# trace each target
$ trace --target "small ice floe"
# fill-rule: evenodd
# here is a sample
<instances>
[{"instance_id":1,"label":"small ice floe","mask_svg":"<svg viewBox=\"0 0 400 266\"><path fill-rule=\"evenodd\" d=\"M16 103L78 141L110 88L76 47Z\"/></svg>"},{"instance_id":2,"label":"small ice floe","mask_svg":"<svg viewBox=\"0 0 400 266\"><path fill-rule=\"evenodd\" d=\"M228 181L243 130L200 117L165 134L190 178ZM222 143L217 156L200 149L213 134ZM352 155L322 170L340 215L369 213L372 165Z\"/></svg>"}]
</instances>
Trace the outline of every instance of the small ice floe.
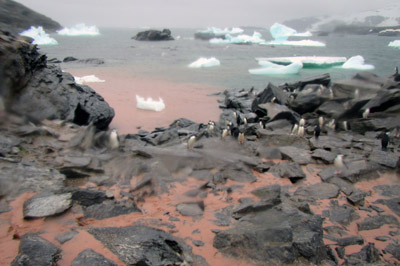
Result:
<instances>
[{"instance_id":1,"label":"small ice floe","mask_svg":"<svg viewBox=\"0 0 400 266\"><path fill-rule=\"evenodd\" d=\"M290 41L289 40L285 41L280 41L274 40L276 41L272 41L261 43L259 44L267 45L271 45L276 46L280 45L281 46L295 46L314 47L325 47L326 45L325 43L317 41L309 40Z\"/></svg>"},{"instance_id":2,"label":"small ice floe","mask_svg":"<svg viewBox=\"0 0 400 266\"><path fill-rule=\"evenodd\" d=\"M389 47L393 47L399 49L400 49L400 40L393 40L395 41L391 41L388 45Z\"/></svg>"},{"instance_id":3,"label":"small ice floe","mask_svg":"<svg viewBox=\"0 0 400 266\"><path fill-rule=\"evenodd\" d=\"M300 61L294 62L288 65L280 65L267 61L263 61L258 63L263 66L261 68L253 69L249 69L249 73L251 74L258 75L287 75L298 74L299 70L303 68L303 64Z\"/></svg>"},{"instance_id":4,"label":"small ice floe","mask_svg":"<svg viewBox=\"0 0 400 266\"><path fill-rule=\"evenodd\" d=\"M162 98L159 98L158 102L149 97L146 99L143 97L136 95L136 99L137 103L136 107L140 109L147 110L156 111L158 112L163 110L164 108L165 110L165 105Z\"/></svg>"},{"instance_id":5,"label":"small ice floe","mask_svg":"<svg viewBox=\"0 0 400 266\"><path fill-rule=\"evenodd\" d=\"M208 58L202 57L188 65L188 67L193 68L204 68L208 67L219 66L220 65L220 61L214 57Z\"/></svg>"},{"instance_id":6,"label":"small ice floe","mask_svg":"<svg viewBox=\"0 0 400 266\"><path fill-rule=\"evenodd\" d=\"M60 30L56 32L60 35L71 36L83 36L81 35L95 36L100 34L99 29L95 26L86 26L86 25L82 23L83 24L78 24L72 27L68 28L66 27L61 30Z\"/></svg>"},{"instance_id":7,"label":"small ice floe","mask_svg":"<svg viewBox=\"0 0 400 266\"><path fill-rule=\"evenodd\" d=\"M347 60L342 66L343 69L349 69L366 70L371 70L375 68L374 66L369 64L365 64L365 59L360 55L356 55L358 56L354 56Z\"/></svg>"},{"instance_id":8,"label":"small ice floe","mask_svg":"<svg viewBox=\"0 0 400 266\"><path fill-rule=\"evenodd\" d=\"M100 82L105 82L105 80L102 80L97 77L94 75L86 75L88 76L78 77L74 77L76 83L81 84L89 83Z\"/></svg>"},{"instance_id":9,"label":"small ice floe","mask_svg":"<svg viewBox=\"0 0 400 266\"><path fill-rule=\"evenodd\" d=\"M55 39L50 37L44 30L42 26L37 27L31 26L31 28L20 33L20 35L32 38L33 40L32 44L43 45L57 45L58 43Z\"/></svg>"},{"instance_id":10,"label":"small ice floe","mask_svg":"<svg viewBox=\"0 0 400 266\"><path fill-rule=\"evenodd\" d=\"M244 32L244 30L240 28L234 27L230 29L228 28L223 29L215 27L209 27L205 30L201 31L198 32L207 33L211 33L213 34L222 36L228 34L232 34L230 35L236 34L240 34Z\"/></svg>"},{"instance_id":11,"label":"small ice floe","mask_svg":"<svg viewBox=\"0 0 400 266\"><path fill-rule=\"evenodd\" d=\"M278 64L284 65L288 65L294 62L298 62L298 61L302 62L304 68L327 68L335 66L340 66L344 64L347 60L347 58L345 57L338 57L316 56L296 56L294 57L279 57L261 58L257 58L255 59L259 61L259 64L263 64L260 62L267 61L272 62Z\"/></svg>"}]
</instances>

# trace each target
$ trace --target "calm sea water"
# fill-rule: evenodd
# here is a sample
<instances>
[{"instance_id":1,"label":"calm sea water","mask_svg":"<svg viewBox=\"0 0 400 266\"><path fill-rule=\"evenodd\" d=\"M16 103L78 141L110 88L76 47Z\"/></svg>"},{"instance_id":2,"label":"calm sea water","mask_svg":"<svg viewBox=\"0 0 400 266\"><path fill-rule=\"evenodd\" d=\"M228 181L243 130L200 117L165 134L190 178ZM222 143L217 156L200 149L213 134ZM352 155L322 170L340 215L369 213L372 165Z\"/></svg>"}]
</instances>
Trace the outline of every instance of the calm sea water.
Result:
<instances>
[{"instance_id":1,"label":"calm sea water","mask_svg":"<svg viewBox=\"0 0 400 266\"><path fill-rule=\"evenodd\" d=\"M324 73L330 73L333 80L337 80L349 78L359 71L334 68L322 69L302 69L298 75L274 76L256 76L248 73L248 69L259 67L255 58L259 57L304 56L342 56L349 57L362 54L367 64L373 64L376 68L372 72L381 76L390 76L394 71L394 67L400 65L400 50L388 47L388 43L396 39L395 37L360 36L314 36L309 39L325 42L326 47L305 47L246 45L224 44L220 45L210 44L206 41L194 39L194 34L197 29L170 29L176 41L150 42L141 42L130 39L141 29L100 29L101 35L93 37L87 36L72 37L60 36L56 34L52 35L60 44L56 46L40 46L41 51L51 58L57 58L61 60L67 56L73 56L79 59L94 58L104 59L105 64L97 67L122 67L126 68L136 75L161 78L176 82L186 82L221 86L227 88L248 88L253 86L257 88L264 88L268 82L278 84L288 81L294 81L307 77ZM186 66L200 57L215 57L221 61L221 66L199 69L191 69ZM74 68L91 67L91 65L68 63L70 64L62 64L62 68ZM264 39L272 40L267 29L255 29L262 34ZM245 34L253 35L254 29L246 29Z\"/></svg>"}]
</instances>

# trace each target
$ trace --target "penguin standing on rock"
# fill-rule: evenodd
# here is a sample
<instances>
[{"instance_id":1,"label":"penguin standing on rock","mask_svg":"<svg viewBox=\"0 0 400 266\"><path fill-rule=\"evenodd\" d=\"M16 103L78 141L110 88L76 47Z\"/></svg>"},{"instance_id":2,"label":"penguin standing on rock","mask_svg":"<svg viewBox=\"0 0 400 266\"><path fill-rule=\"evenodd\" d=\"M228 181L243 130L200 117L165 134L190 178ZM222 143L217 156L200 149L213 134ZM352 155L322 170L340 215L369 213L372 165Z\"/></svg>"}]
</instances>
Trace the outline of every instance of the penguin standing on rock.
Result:
<instances>
[{"instance_id":1,"label":"penguin standing on rock","mask_svg":"<svg viewBox=\"0 0 400 266\"><path fill-rule=\"evenodd\" d=\"M370 111L370 109L368 108L366 109L365 110L362 114L362 117L365 119L367 119L369 115Z\"/></svg>"},{"instance_id":2,"label":"penguin standing on rock","mask_svg":"<svg viewBox=\"0 0 400 266\"><path fill-rule=\"evenodd\" d=\"M383 135L381 141L381 147L382 151L386 151L390 140L389 134L390 133L386 131Z\"/></svg>"},{"instance_id":3,"label":"penguin standing on rock","mask_svg":"<svg viewBox=\"0 0 400 266\"><path fill-rule=\"evenodd\" d=\"M196 139L196 135L195 137L194 135L190 137L187 143L187 147L189 150L193 150Z\"/></svg>"},{"instance_id":4,"label":"penguin standing on rock","mask_svg":"<svg viewBox=\"0 0 400 266\"><path fill-rule=\"evenodd\" d=\"M295 124L292 129L291 134L292 135L296 135L298 131L299 125L297 124Z\"/></svg>"},{"instance_id":5,"label":"penguin standing on rock","mask_svg":"<svg viewBox=\"0 0 400 266\"><path fill-rule=\"evenodd\" d=\"M342 154L338 154L334 160L334 164L336 168L335 174L343 173L342 172L343 170L346 166L343 161L343 156Z\"/></svg>"},{"instance_id":6,"label":"penguin standing on rock","mask_svg":"<svg viewBox=\"0 0 400 266\"><path fill-rule=\"evenodd\" d=\"M321 132L321 129L318 123L315 127L314 131L314 135L317 140L318 140L319 137Z\"/></svg>"}]
</instances>

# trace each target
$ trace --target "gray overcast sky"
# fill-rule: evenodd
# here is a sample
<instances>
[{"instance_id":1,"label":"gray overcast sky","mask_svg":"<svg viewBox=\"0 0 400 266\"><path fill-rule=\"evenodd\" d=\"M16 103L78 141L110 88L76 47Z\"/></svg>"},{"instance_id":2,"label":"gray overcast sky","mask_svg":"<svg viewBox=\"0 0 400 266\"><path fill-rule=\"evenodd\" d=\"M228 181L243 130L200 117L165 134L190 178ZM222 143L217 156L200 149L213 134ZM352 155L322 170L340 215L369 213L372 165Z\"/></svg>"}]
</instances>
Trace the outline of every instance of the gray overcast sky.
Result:
<instances>
[{"instance_id":1,"label":"gray overcast sky","mask_svg":"<svg viewBox=\"0 0 400 266\"><path fill-rule=\"evenodd\" d=\"M89 25L117 27L201 27L214 26L221 27L244 26L257 26L268 27L275 22L280 22L292 18L298 18L315 15L344 14L381 8L390 3L397 3L399 0L248 0L244 1L212 0L15 0L38 12L48 16L65 26L70 26L80 23L85 23Z\"/></svg>"}]
</instances>

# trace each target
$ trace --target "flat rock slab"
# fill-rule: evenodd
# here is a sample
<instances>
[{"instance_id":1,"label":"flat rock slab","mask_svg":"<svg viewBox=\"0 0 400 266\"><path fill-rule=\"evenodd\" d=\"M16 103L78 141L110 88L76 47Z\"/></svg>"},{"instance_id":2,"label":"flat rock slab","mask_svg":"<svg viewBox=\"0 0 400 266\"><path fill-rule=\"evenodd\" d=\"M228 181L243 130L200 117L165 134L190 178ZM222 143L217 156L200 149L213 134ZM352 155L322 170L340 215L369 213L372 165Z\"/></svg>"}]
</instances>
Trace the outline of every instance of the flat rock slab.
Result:
<instances>
[{"instance_id":1,"label":"flat rock slab","mask_svg":"<svg viewBox=\"0 0 400 266\"><path fill-rule=\"evenodd\" d=\"M62 213L69 209L72 205L72 193L64 193L66 194L50 195L44 195L40 194L31 198L24 202L23 210L23 214L25 219L37 218L57 215Z\"/></svg>"},{"instance_id":2,"label":"flat rock slab","mask_svg":"<svg viewBox=\"0 0 400 266\"><path fill-rule=\"evenodd\" d=\"M312 148L319 149L329 149L334 150L340 148L352 147L351 146L351 141L348 141L337 138L333 136L320 136L319 139L311 138L310 140L310 144Z\"/></svg>"},{"instance_id":3,"label":"flat rock slab","mask_svg":"<svg viewBox=\"0 0 400 266\"><path fill-rule=\"evenodd\" d=\"M290 159L295 162L302 165L309 164L311 161L311 156L309 151L307 150L302 149L290 146L285 146L287 147L280 147L279 149L283 157L283 159Z\"/></svg>"},{"instance_id":4,"label":"flat rock slab","mask_svg":"<svg viewBox=\"0 0 400 266\"><path fill-rule=\"evenodd\" d=\"M345 204L343 205L338 205L337 201L332 201L331 204L329 211L329 219L333 222L335 222L344 225L348 225L353 221L359 219L359 216L352 206L350 206Z\"/></svg>"},{"instance_id":5,"label":"flat rock slab","mask_svg":"<svg viewBox=\"0 0 400 266\"><path fill-rule=\"evenodd\" d=\"M100 220L118 216L123 215L129 214L133 212L141 212L141 210L137 207L135 203L129 203L110 201L112 200L108 201L104 201L103 203L91 205L84 210L84 213L85 217L90 218L94 218Z\"/></svg>"},{"instance_id":6,"label":"flat rock slab","mask_svg":"<svg viewBox=\"0 0 400 266\"><path fill-rule=\"evenodd\" d=\"M391 152L380 151L378 150L373 152L372 152L369 157L369 161L370 160L384 166L386 166L390 168L396 168L397 165L399 161L399 156Z\"/></svg>"},{"instance_id":7,"label":"flat rock slab","mask_svg":"<svg viewBox=\"0 0 400 266\"><path fill-rule=\"evenodd\" d=\"M184 264L186 255L193 257L189 251L189 247L173 236L161 230L141 225L135 225L133 226L117 228L92 228L88 230L90 233L106 247L119 257L121 261L128 265L179 265Z\"/></svg>"},{"instance_id":8,"label":"flat rock slab","mask_svg":"<svg viewBox=\"0 0 400 266\"><path fill-rule=\"evenodd\" d=\"M277 184L269 186L261 187L250 192L254 195L261 199L280 199L281 190L281 186Z\"/></svg>"},{"instance_id":9,"label":"flat rock slab","mask_svg":"<svg viewBox=\"0 0 400 266\"><path fill-rule=\"evenodd\" d=\"M317 200L335 198L339 195L339 187L333 184L327 183L317 183L319 184L314 184L312 185L299 187L295 192L294 195L300 197L304 198L306 200L313 200L311 201Z\"/></svg>"},{"instance_id":10,"label":"flat rock slab","mask_svg":"<svg viewBox=\"0 0 400 266\"><path fill-rule=\"evenodd\" d=\"M14 266L26 265L27 266L43 266L56 265L58 260L61 258L59 249L55 245L39 236L31 234L28 234L23 236L21 240L19 249L19 253L13 261L11 265Z\"/></svg>"},{"instance_id":11,"label":"flat rock slab","mask_svg":"<svg viewBox=\"0 0 400 266\"><path fill-rule=\"evenodd\" d=\"M80 252L76 258L72 261L71 266L80 266L84 265L89 266L117 266L117 264L106 258L102 255L96 252L91 249L85 249L84 251Z\"/></svg>"},{"instance_id":12,"label":"flat rock slab","mask_svg":"<svg viewBox=\"0 0 400 266\"><path fill-rule=\"evenodd\" d=\"M315 150L314 150L311 156L313 158L319 161L321 161L326 164L333 164L334 160L336 156L335 154L326 150L322 149L317 149Z\"/></svg>"},{"instance_id":13,"label":"flat rock slab","mask_svg":"<svg viewBox=\"0 0 400 266\"><path fill-rule=\"evenodd\" d=\"M298 163L292 162L281 162L270 169L271 172L276 174L280 177L284 178L288 178L292 180L292 182L294 182L299 179L305 178L306 176L301 167Z\"/></svg>"},{"instance_id":14,"label":"flat rock slab","mask_svg":"<svg viewBox=\"0 0 400 266\"><path fill-rule=\"evenodd\" d=\"M178 204L176 208L179 213L184 216L200 216L203 214L204 210L204 203L202 202L189 202L187 203L182 203Z\"/></svg>"},{"instance_id":15,"label":"flat rock slab","mask_svg":"<svg viewBox=\"0 0 400 266\"><path fill-rule=\"evenodd\" d=\"M379 215L381 216L377 216L369 217L365 218L364 221L357 223L359 232L360 231L369 230L372 230L377 229L386 224L390 224L399 225L399 222L397 218L391 215Z\"/></svg>"}]
</instances>

